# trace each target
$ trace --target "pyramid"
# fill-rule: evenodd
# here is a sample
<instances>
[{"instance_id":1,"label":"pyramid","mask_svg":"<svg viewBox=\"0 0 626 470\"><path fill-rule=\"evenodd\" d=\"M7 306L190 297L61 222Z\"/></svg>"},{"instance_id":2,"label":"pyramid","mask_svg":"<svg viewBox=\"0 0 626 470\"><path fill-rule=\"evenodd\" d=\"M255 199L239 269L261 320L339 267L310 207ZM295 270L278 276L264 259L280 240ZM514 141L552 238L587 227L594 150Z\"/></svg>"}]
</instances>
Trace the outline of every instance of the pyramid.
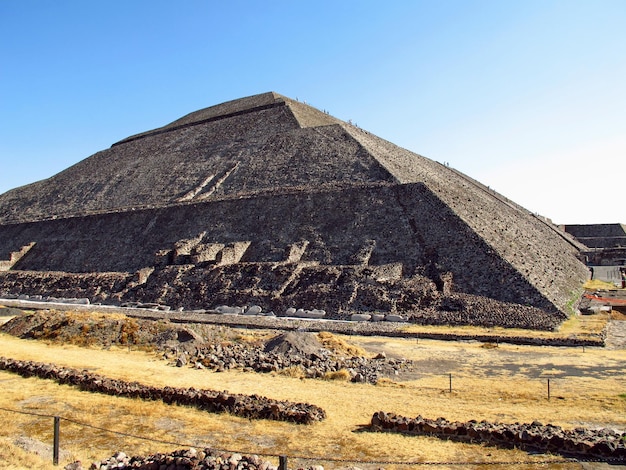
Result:
<instances>
[{"instance_id":1,"label":"pyramid","mask_svg":"<svg viewBox=\"0 0 626 470\"><path fill-rule=\"evenodd\" d=\"M221 305L257 305L280 314L291 308L324 310L329 319L346 319L355 314L398 317L416 323L496 325L550 330L566 318L566 307L587 277L587 269L579 259L580 244L555 226L460 172L402 148L306 104L270 92L228 102L193 112L163 127L128 137L51 177L0 195L0 294L82 297L101 303L152 302L180 309L212 309Z\"/></svg>"}]
</instances>

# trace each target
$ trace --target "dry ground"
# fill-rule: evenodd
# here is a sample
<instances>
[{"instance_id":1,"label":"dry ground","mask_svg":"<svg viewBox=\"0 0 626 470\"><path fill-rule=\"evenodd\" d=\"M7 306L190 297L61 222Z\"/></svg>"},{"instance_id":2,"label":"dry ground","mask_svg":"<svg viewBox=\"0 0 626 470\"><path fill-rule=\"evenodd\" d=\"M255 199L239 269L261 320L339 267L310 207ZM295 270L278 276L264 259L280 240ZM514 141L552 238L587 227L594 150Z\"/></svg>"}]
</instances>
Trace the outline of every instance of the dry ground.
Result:
<instances>
[{"instance_id":1,"label":"dry ground","mask_svg":"<svg viewBox=\"0 0 626 470\"><path fill-rule=\"evenodd\" d=\"M212 447L249 453L310 457L310 461L289 459L290 468L318 463L328 467L394 468L396 465L328 462L325 457L370 461L433 462L481 462L485 464L461 468L480 468L494 462L511 462L498 468L538 468L539 464L520 465L513 462L540 461L556 457L443 441L433 438L362 432L372 414L380 409L408 416L443 417L453 420L482 419L505 422L529 422L536 420L569 428L578 426L626 428L626 349L536 347L414 340L377 337L351 337L346 340L370 352L384 351L390 356L401 356L417 361L419 373L402 381L388 381L376 386L335 381L305 380L277 375L246 373L238 371L216 373L172 366L155 354L124 349L90 349L19 339L3 334L0 338L0 355L87 369L107 376L150 384L227 390L234 393L257 394L277 399L309 402L324 408L329 416L324 422L306 426L266 421L253 421L226 415L209 414L189 408L81 392L73 388L34 378L26 379L0 371L0 407L17 411L54 415L101 428L95 429L64 420L61 424L61 447L71 454L63 463L78 459L86 463L105 458L122 449L130 455L171 450L182 446L140 440L112 431L180 444ZM52 443L52 419L0 410L4 425L0 431L0 468L53 468L48 457L44 460L23 452L11 445L18 436L27 436L46 443ZM566 463L540 466L555 469L583 468L580 464ZM547 398L547 378L551 380L551 400ZM457 468L448 464L434 468ZM452 392L448 391L452 374Z\"/></svg>"}]
</instances>

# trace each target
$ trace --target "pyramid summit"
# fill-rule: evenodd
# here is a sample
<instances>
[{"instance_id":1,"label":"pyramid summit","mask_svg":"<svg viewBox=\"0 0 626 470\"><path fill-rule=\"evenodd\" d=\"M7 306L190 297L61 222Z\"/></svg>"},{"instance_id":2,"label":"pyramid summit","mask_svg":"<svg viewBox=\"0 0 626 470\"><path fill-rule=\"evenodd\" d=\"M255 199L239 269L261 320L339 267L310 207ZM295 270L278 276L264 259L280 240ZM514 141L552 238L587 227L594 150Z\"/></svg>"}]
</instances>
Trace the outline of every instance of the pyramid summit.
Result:
<instances>
[{"instance_id":1,"label":"pyramid summit","mask_svg":"<svg viewBox=\"0 0 626 470\"><path fill-rule=\"evenodd\" d=\"M551 224L458 171L411 152L301 102L270 92L243 98L196 111L159 128L125 138L52 177L0 195L0 295L34 294L89 298L93 303L146 302L187 309L212 309L221 305L257 305L280 314L291 308L326 310L328 318L345 319L356 313L375 316L394 315L418 323L476 324L545 329L555 328L565 317L565 306L588 273L578 256L580 245Z\"/></svg>"},{"instance_id":2,"label":"pyramid summit","mask_svg":"<svg viewBox=\"0 0 626 470\"><path fill-rule=\"evenodd\" d=\"M229 101L193 112L161 128L136 135L123 140L125 142L147 136L178 129L185 127L223 119L273 108L286 106L296 119L300 127L312 127L326 124L339 123L336 119L309 106L305 105L273 92L269 92Z\"/></svg>"}]
</instances>

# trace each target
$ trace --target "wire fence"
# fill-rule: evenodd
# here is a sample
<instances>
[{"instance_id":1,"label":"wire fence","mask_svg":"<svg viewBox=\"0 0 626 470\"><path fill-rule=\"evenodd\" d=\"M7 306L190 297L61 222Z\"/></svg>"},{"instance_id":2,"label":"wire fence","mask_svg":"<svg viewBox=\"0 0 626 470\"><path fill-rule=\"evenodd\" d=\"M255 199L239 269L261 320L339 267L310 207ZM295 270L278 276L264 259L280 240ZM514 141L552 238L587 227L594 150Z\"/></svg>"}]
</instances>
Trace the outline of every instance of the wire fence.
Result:
<instances>
[{"instance_id":1,"label":"wire fence","mask_svg":"<svg viewBox=\"0 0 626 470\"><path fill-rule=\"evenodd\" d=\"M234 454L251 454L272 459L278 462L278 470L300 469L320 465L321 462L330 464L337 467L353 467L357 465L363 468L380 468L380 466L421 467L509 467L513 465L526 465L530 466L547 465L562 465L566 468L571 468L572 463L597 462L601 460L588 459L561 458L538 460L498 461L415 461L379 460L368 460L348 459L325 456L320 456L250 452L243 450L219 449L207 443L204 447L219 452ZM123 432L93 425L71 418L54 415L11 409L0 407L0 411L17 414L34 416L53 420L51 425L53 429L52 458L53 465L59 465L61 434L61 422L69 423L104 434L108 434L182 448L194 448L201 447L196 443L189 443L160 439Z\"/></svg>"}]
</instances>

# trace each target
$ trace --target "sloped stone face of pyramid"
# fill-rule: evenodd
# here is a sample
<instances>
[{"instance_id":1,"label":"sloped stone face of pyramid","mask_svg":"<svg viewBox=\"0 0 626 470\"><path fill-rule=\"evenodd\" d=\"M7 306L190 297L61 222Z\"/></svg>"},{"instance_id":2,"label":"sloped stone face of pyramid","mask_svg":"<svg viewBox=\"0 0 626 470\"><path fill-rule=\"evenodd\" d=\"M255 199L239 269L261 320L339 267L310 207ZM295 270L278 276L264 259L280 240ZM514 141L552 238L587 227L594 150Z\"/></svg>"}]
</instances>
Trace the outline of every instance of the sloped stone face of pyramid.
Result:
<instances>
[{"instance_id":1,"label":"sloped stone face of pyramid","mask_svg":"<svg viewBox=\"0 0 626 470\"><path fill-rule=\"evenodd\" d=\"M137 209L212 200L230 196L324 184L393 181L393 177L334 118L304 105L269 93L195 112L163 128L130 137L46 180L8 192L0 197L0 218L7 220L38 220L52 216L66 216L89 212ZM305 126L322 123L313 127Z\"/></svg>"},{"instance_id":2,"label":"sloped stone face of pyramid","mask_svg":"<svg viewBox=\"0 0 626 470\"><path fill-rule=\"evenodd\" d=\"M326 309L330 318L345 318L353 313L394 313L416 322L496 325L551 329L564 319L563 308L588 275L585 267L577 258L578 246L550 225L463 174L401 148L306 105L274 93L265 93L194 112L164 127L129 137L48 179L0 195L0 292L82 297L101 302L135 301L164 303L176 307L209 309L221 305L257 304L281 314L289 307Z\"/></svg>"}]
</instances>

